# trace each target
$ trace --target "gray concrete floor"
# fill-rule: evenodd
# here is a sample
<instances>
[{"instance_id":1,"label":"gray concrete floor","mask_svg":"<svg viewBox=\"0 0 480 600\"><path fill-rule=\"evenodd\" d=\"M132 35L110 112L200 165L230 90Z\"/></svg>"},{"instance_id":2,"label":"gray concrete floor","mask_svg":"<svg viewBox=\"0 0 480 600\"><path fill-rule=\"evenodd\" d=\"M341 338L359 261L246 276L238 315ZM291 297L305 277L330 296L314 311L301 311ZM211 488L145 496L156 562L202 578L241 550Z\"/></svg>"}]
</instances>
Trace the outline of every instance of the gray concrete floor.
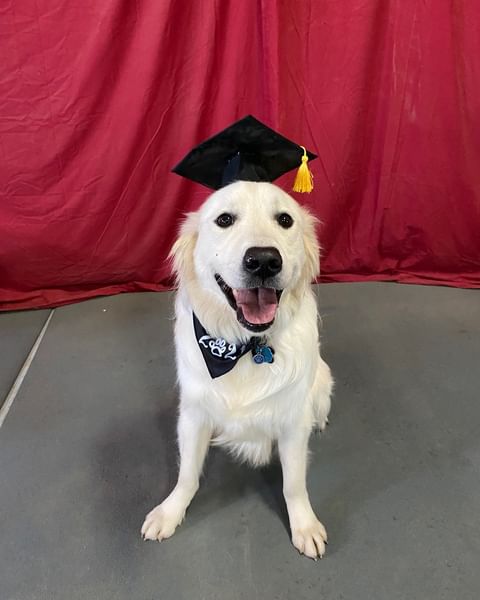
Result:
<instances>
[{"instance_id":1,"label":"gray concrete floor","mask_svg":"<svg viewBox=\"0 0 480 600\"><path fill-rule=\"evenodd\" d=\"M26 311L20 312L0 313L0 406L10 389L27 356L46 320L50 311L44 310Z\"/></svg>"},{"instance_id":2,"label":"gray concrete floor","mask_svg":"<svg viewBox=\"0 0 480 600\"><path fill-rule=\"evenodd\" d=\"M309 488L315 509L329 531L330 541L325 559L316 563L299 556L289 542L278 464L259 471L235 464L220 450L211 451L202 486L176 536L161 544L141 542L139 531L145 513L170 490L176 474L175 423L176 395L172 343L170 294L138 294L99 299L57 310L0 434L0 600L151 600L243 599L462 600L480 598L480 447L479 424L480 292L442 288L375 284L340 284L317 288L324 324L324 354L338 380L329 429L324 435L312 438ZM24 356L33 342L43 319L31 328L31 340L24 343L32 312L16 315L0 315L2 354Z\"/></svg>"}]
</instances>

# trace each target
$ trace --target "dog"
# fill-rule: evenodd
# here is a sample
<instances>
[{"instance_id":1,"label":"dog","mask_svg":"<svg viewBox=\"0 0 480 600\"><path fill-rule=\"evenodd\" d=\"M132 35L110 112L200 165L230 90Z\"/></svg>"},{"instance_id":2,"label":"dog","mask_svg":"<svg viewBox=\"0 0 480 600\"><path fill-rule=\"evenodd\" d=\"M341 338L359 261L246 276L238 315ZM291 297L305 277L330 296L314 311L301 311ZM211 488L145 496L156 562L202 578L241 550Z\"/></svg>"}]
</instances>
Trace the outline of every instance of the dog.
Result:
<instances>
[{"instance_id":1,"label":"dog","mask_svg":"<svg viewBox=\"0 0 480 600\"><path fill-rule=\"evenodd\" d=\"M315 235L316 219L276 185L262 182L237 181L213 193L198 211L187 215L171 253L178 286L175 305L175 341L180 400L178 435L180 461L178 481L170 495L147 515L141 531L144 539L161 541L173 535L197 490L204 460L210 444L225 446L235 457L257 467L270 462L274 450L278 451L283 473L283 492L288 512L292 543L299 552L315 560L324 555L328 534L312 509L306 486L306 476L309 436L316 426L322 431L328 422L333 381L330 369L320 356L317 307L311 283L319 275L319 246ZM228 372L214 377L208 371L203 353L211 351L213 356L232 353L231 348L251 348L252 339L260 344L260 353L267 353L267 359L257 364L258 356L245 352ZM192 322L193 314L201 328L199 333Z\"/></svg>"}]
</instances>

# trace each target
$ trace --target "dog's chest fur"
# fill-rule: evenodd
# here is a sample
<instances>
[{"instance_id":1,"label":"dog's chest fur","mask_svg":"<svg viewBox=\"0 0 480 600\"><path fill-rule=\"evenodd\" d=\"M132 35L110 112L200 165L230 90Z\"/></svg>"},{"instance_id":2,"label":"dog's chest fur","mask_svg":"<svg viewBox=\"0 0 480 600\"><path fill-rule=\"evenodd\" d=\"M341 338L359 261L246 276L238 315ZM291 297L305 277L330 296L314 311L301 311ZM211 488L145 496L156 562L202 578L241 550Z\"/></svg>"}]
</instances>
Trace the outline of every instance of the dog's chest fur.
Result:
<instances>
[{"instance_id":1,"label":"dog's chest fur","mask_svg":"<svg viewBox=\"0 0 480 600\"><path fill-rule=\"evenodd\" d=\"M292 318L287 326L274 332L267 341L275 349L275 361L271 364L256 364L250 352L243 356L229 373L215 379L210 377L193 331L191 309L186 305L177 305L176 341L177 349L177 364L182 390L182 402L201 407L202 413L208 415L216 436L213 442L230 447L236 454L257 464L265 463L270 457L271 444L285 426L303 422L310 423L312 418L309 391L312 387L318 360L318 333L316 319L316 305L313 295L308 294L300 309L301 318Z\"/></svg>"}]
</instances>

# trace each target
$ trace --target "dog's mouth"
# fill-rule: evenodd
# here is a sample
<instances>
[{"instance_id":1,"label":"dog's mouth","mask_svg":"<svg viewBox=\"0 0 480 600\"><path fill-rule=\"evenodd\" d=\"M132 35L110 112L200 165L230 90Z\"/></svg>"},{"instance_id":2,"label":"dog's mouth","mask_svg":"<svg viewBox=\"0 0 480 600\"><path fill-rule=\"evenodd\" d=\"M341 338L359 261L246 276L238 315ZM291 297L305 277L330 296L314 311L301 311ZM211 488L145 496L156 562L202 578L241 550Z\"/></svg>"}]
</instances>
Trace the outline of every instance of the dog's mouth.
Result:
<instances>
[{"instance_id":1,"label":"dog's mouth","mask_svg":"<svg viewBox=\"0 0 480 600\"><path fill-rule=\"evenodd\" d=\"M228 286L221 276L216 273L215 278L231 307L235 310L239 323L247 329L253 332L261 332L269 328L274 322L280 298L283 290L266 287L248 288L242 288L234 289Z\"/></svg>"}]
</instances>

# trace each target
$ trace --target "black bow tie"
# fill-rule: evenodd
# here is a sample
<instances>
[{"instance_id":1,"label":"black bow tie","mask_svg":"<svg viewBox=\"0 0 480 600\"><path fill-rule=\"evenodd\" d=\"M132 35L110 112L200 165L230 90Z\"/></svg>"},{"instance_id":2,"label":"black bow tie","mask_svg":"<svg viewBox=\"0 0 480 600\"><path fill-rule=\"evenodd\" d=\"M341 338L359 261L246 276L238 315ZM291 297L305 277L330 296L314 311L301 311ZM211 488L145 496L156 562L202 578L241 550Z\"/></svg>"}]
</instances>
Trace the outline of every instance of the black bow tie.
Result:
<instances>
[{"instance_id":1,"label":"black bow tie","mask_svg":"<svg viewBox=\"0 0 480 600\"><path fill-rule=\"evenodd\" d=\"M227 373L232 370L240 358L251 351L255 364L272 363L274 351L262 338L256 337L252 337L247 343L243 344L229 343L225 339L211 337L204 328L193 312L193 322L196 340L204 358L207 368L212 378L217 378Z\"/></svg>"}]
</instances>

